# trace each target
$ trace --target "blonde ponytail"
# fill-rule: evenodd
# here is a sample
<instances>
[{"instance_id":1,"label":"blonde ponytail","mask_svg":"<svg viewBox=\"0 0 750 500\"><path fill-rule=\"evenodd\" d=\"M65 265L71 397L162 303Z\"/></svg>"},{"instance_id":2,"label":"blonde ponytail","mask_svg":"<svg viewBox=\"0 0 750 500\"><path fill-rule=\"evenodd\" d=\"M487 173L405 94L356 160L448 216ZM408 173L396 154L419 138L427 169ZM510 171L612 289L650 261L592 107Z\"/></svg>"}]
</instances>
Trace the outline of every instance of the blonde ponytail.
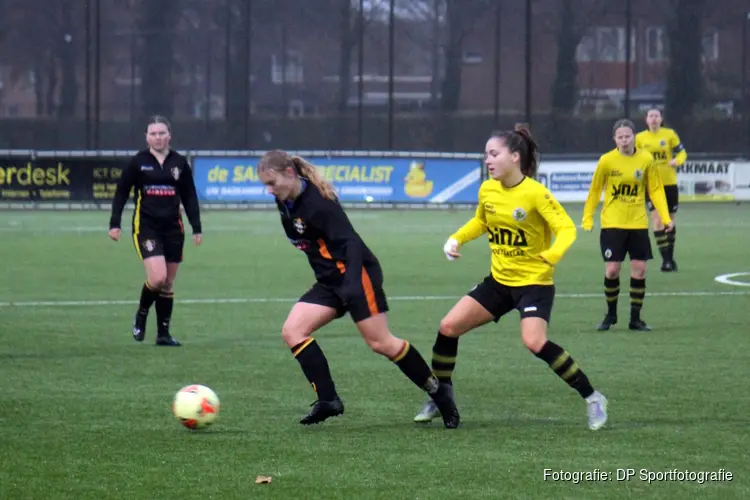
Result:
<instances>
[{"instance_id":1,"label":"blonde ponytail","mask_svg":"<svg viewBox=\"0 0 750 500\"><path fill-rule=\"evenodd\" d=\"M319 190L323 197L330 200L334 200L337 198L335 190L332 185L325 180L320 174L315 166L298 156L292 156L291 160L294 165L298 175L307 179Z\"/></svg>"}]
</instances>

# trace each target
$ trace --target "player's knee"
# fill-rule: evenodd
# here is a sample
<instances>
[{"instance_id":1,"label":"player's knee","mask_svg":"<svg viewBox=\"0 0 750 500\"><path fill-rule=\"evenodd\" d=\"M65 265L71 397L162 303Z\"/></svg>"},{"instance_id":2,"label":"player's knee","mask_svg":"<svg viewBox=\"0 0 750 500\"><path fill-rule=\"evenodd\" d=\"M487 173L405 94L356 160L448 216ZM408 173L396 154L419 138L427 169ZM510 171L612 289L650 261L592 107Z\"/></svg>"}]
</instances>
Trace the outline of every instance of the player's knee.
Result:
<instances>
[{"instance_id":1,"label":"player's knee","mask_svg":"<svg viewBox=\"0 0 750 500\"><path fill-rule=\"evenodd\" d=\"M543 335L525 335L521 337L526 348L530 350L531 352L536 353L540 352L546 341L546 337Z\"/></svg>"},{"instance_id":2,"label":"player's knee","mask_svg":"<svg viewBox=\"0 0 750 500\"><path fill-rule=\"evenodd\" d=\"M539 353L547 340L545 328L535 326L530 328L522 328L522 341L525 347L534 353Z\"/></svg>"},{"instance_id":3,"label":"player's knee","mask_svg":"<svg viewBox=\"0 0 750 500\"><path fill-rule=\"evenodd\" d=\"M165 291L168 289L168 285L169 281L166 274L167 273L153 272L149 274L148 280L149 284L153 289L161 291Z\"/></svg>"},{"instance_id":4,"label":"player's knee","mask_svg":"<svg viewBox=\"0 0 750 500\"><path fill-rule=\"evenodd\" d=\"M606 263L605 268L605 274L606 278L610 279L619 278L621 268L620 263L609 262L611 263Z\"/></svg>"},{"instance_id":5,"label":"player's knee","mask_svg":"<svg viewBox=\"0 0 750 500\"><path fill-rule=\"evenodd\" d=\"M460 336L463 332L463 328L459 321L456 320L450 316L446 316L441 320L440 325L440 333L448 337L456 337Z\"/></svg>"},{"instance_id":6,"label":"player's knee","mask_svg":"<svg viewBox=\"0 0 750 500\"><path fill-rule=\"evenodd\" d=\"M631 277L638 279L644 279L646 274L646 261L633 261L631 264Z\"/></svg>"},{"instance_id":7,"label":"player's knee","mask_svg":"<svg viewBox=\"0 0 750 500\"><path fill-rule=\"evenodd\" d=\"M312 332L309 328L306 328L295 321L290 321L288 320L283 324L281 334L284 341L290 348L299 344L309 338Z\"/></svg>"},{"instance_id":8,"label":"player's knee","mask_svg":"<svg viewBox=\"0 0 750 500\"><path fill-rule=\"evenodd\" d=\"M392 359L396 357L403 348L403 341L398 339L388 332L388 335L373 339L373 338L366 339L366 341L371 350L376 353Z\"/></svg>"}]
</instances>

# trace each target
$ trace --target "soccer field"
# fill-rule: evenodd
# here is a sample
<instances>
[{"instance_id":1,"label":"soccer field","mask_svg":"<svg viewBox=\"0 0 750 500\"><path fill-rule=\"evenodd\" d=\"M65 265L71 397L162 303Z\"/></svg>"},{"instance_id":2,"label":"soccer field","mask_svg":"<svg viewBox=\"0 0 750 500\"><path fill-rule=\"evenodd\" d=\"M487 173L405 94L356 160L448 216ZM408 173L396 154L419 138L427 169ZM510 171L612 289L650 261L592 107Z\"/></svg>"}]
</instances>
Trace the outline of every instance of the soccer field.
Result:
<instances>
[{"instance_id":1,"label":"soccer field","mask_svg":"<svg viewBox=\"0 0 750 500\"><path fill-rule=\"evenodd\" d=\"M186 242L185 261L177 281L172 334L185 344L177 349L153 347L155 312L151 313L146 343L133 342L130 327L144 277L129 235L117 244L107 239L108 212L0 212L0 381L0 499L439 499L670 499L750 499L750 435L748 431L750 356L750 211L747 204L684 204L679 211L677 241L678 273L660 274L658 257L649 270L643 316L654 332L628 332L628 277L623 272L619 324L606 334L595 330L605 311L598 231L583 232L556 271L557 297L549 337L566 348L609 400L610 422L595 433L586 428L586 408L579 396L522 346L516 313L462 337L454 380L463 424L453 432L436 423L422 427L410 421L425 399L391 362L370 352L347 316L317 333L346 407L345 415L310 428L297 423L315 397L279 334L290 305L314 282L305 257L285 239L276 212L204 212L204 243L199 249ZM393 332L413 342L428 360L439 321L456 300L489 272L489 250L484 237L464 247L461 261L447 262L441 245L472 211L349 211L350 218L383 265ZM223 401L219 421L208 432L189 432L170 413L171 397L181 386L193 383L209 385ZM732 481L642 481L638 470L730 471ZM545 481L544 469L611 473L606 481ZM718 283L716 276L742 272L748 287ZM632 468L637 474L628 481L617 481L616 470ZM580 224L581 205L570 205L570 215ZM258 475L273 476L272 484L255 485Z\"/></svg>"}]
</instances>

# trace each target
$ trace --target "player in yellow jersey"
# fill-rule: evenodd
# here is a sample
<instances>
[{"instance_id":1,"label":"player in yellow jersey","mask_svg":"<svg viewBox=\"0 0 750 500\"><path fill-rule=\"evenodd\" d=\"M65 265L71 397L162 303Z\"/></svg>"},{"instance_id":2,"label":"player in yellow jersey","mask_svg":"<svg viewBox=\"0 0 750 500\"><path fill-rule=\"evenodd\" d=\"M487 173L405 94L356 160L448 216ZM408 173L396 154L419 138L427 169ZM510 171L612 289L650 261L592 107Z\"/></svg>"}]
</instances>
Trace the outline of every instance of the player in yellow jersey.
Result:
<instances>
[{"instance_id":1,"label":"player in yellow jersey","mask_svg":"<svg viewBox=\"0 0 750 500\"><path fill-rule=\"evenodd\" d=\"M663 116L659 109L651 109L647 112L646 119L648 129L636 134L636 149L643 149L652 154L655 164L661 175L671 220L674 221L679 206L679 191L677 179L677 168L687 160L687 153L677 134L673 129L662 126ZM647 204L652 216L653 228L654 235L663 261L661 268L661 272L670 272L677 271L677 267L674 257L674 252L676 231L665 232L665 225L651 201L647 198Z\"/></svg>"},{"instance_id":2,"label":"player in yellow jersey","mask_svg":"<svg viewBox=\"0 0 750 500\"><path fill-rule=\"evenodd\" d=\"M635 127L630 120L618 120L613 127L613 135L617 148L601 156L596 168L584 208L582 227L587 231L592 231L594 213L605 189L604 202L601 214L600 246L605 265L605 296L609 311L597 329L604 332L617 322L617 305L620 287L620 267L627 254L631 263L630 298L631 308L629 329L640 331L651 331L650 327L640 317L645 295L646 262L653 258L648 229L649 225L645 202L647 191L655 207L665 224L665 231L673 230L673 223L670 218L661 178L650 153L634 148Z\"/></svg>"},{"instance_id":3,"label":"player in yellow jersey","mask_svg":"<svg viewBox=\"0 0 750 500\"><path fill-rule=\"evenodd\" d=\"M597 431L607 420L607 399L593 388L587 377L567 351L546 337L555 293L553 281L554 266L559 263L576 238L576 226L548 189L534 179L538 164L538 149L527 128L517 126L516 130L493 133L486 145L485 162L491 177L480 186L476 215L448 239L443 250L450 261L459 258L458 247L487 233L492 256L491 273L456 304L442 320L433 349L432 368L439 380L452 388L452 373L455 367L459 337L476 328L500 318L515 309L519 311L522 342L535 356L548 364L553 371L587 401L588 427ZM441 415L435 405L429 401L413 419L417 422L428 422Z\"/></svg>"}]
</instances>

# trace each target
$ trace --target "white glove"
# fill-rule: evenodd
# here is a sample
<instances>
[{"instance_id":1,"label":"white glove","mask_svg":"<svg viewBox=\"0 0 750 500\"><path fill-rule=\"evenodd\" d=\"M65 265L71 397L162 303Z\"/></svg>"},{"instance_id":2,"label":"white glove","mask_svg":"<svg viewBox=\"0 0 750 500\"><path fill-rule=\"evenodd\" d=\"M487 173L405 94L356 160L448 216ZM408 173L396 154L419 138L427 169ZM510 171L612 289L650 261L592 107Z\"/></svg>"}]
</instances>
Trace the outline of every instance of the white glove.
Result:
<instances>
[{"instance_id":1,"label":"white glove","mask_svg":"<svg viewBox=\"0 0 750 500\"><path fill-rule=\"evenodd\" d=\"M456 257L450 254L457 252L459 244L457 240L450 237L445 244L443 249L447 259L450 261L456 260Z\"/></svg>"}]
</instances>

